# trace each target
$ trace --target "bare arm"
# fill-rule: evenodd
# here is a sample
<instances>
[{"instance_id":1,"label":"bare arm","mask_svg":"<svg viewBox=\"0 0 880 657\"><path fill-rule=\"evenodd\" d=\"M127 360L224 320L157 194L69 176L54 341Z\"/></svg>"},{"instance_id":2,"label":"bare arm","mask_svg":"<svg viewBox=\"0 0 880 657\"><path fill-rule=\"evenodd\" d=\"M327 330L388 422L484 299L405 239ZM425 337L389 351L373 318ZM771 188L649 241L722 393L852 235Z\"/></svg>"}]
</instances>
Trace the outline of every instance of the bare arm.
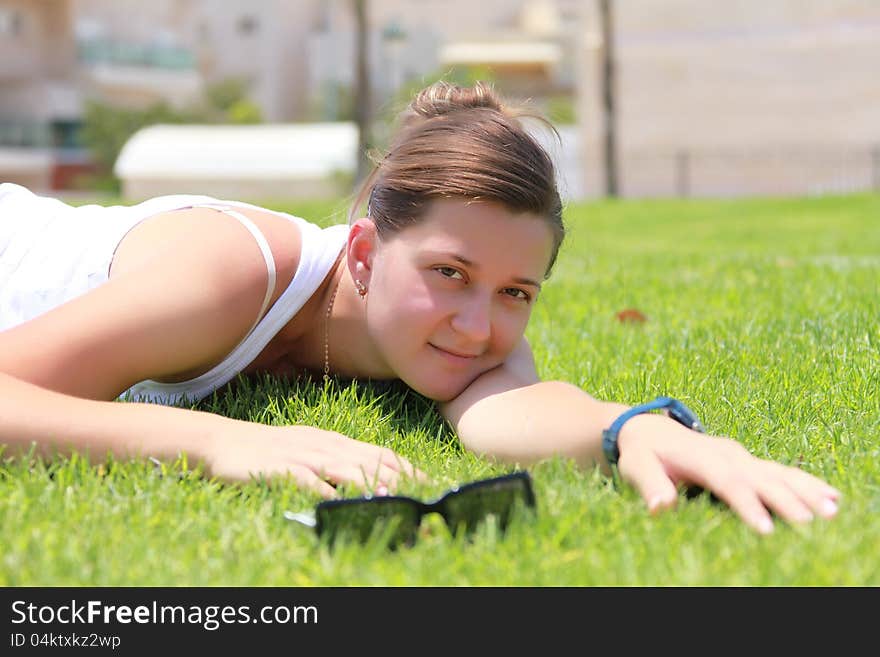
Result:
<instances>
[{"instance_id":1,"label":"bare arm","mask_svg":"<svg viewBox=\"0 0 880 657\"><path fill-rule=\"evenodd\" d=\"M0 333L0 440L16 452L35 443L43 454L77 451L102 460L108 452L118 457L147 456L170 459L185 451L193 461L203 461L209 473L227 480L245 480L252 476L290 475L298 482L331 497L335 491L327 482L393 486L402 470L412 469L405 460L385 449L312 427L276 427L233 420L212 414L148 404L127 404L110 402L135 382L171 376L214 363L235 346L253 322L266 289L267 272L257 245L243 246L235 222L217 222L198 241L184 245L169 236L167 248L96 289L15 328Z\"/></svg>"},{"instance_id":2,"label":"bare arm","mask_svg":"<svg viewBox=\"0 0 880 657\"><path fill-rule=\"evenodd\" d=\"M11 329L0 332L0 371L49 389L85 398L111 400L138 381L174 376L218 363L240 340L255 319L266 289L268 274L256 241L242 241L243 227L233 220L211 220L213 211L202 209L172 213L154 219L172 219L180 225L168 231L166 239L135 266L129 266L95 289ZM199 239L186 239L188 228L201 229Z\"/></svg>"},{"instance_id":3,"label":"bare arm","mask_svg":"<svg viewBox=\"0 0 880 657\"><path fill-rule=\"evenodd\" d=\"M440 412L456 430L463 445L472 451L505 461L524 465L555 455L571 457L584 467L603 462L600 442L594 439L625 406L600 402L573 385L559 381L540 382L529 344L523 339L505 363L482 375L455 399L440 405Z\"/></svg>"},{"instance_id":4,"label":"bare arm","mask_svg":"<svg viewBox=\"0 0 880 657\"><path fill-rule=\"evenodd\" d=\"M764 533L773 530L769 509L791 522L806 522L816 514L833 517L840 493L826 483L798 469L753 457L737 441L695 433L663 415L643 414L628 421L619 435L620 459L618 465L622 477L638 489L652 513L675 505L678 485L693 484L710 490L730 505L749 525ZM529 345L523 340L505 364L480 376L459 397L440 405L440 411L458 433L460 440L469 450L507 462L524 465L557 455L573 458L583 467L601 466L606 475L611 472L601 450L602 431L628 406L596 400L576 386L558 381L539 381Z\"/></svg>"},{"instance_id":5,"label":"bare arm","mask_svg":"<svg viewBox=\"0 0 880 657\"><path fill-rule=\"evenodd\" d=\"M34 444L41 455L51 457L55 452L66 453L77 451L99 460L110 453L120 458L148 455L171 460L184 451L199 460L207 453L206 447L225 419L213 414L148 404L129 404L83 399L48 390L0 372L0 436L11 452L27 451Z\"/></svg>"},{"instance_id":6,"label":"bare arm","mask_svg":"<svg viewBox=\"0 0 880 657\"><path fill-rule=\"evenodd\" d=\"M162 459L173 459L185 452L192 464L203 463L208 474L227 481L246 481L255 476L289 476L301 486L312 488L325 497L335 496L335 490L329 483L349 482L375 490L394 488L402 474L413 475L412 465L388 449L361 442L333 432L306 426L272 426L240 421L209 413L152 404L108 402L83 399L45 389L0 373L0 440L11 454L26 452L34 445L43 457L77 452L99 462L109 453L118 458L151 456Z\"/></svg>"}]
</instances>

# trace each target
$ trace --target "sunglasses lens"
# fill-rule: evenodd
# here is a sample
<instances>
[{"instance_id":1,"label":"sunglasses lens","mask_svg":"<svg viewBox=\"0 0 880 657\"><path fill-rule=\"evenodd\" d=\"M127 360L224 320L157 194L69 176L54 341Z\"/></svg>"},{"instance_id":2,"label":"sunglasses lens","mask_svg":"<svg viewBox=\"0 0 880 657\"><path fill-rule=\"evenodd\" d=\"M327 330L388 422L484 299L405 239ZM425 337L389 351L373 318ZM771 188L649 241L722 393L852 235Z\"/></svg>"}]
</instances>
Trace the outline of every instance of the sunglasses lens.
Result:
<instances>
[{"instance_id":1,"label":"sunglasses lens","mask_svg":"<svg viewBox=\"0 0 880 657\"><path fill-rule=\"evenodd\" d=\"M362 500L342 500L319 505L316 511L317 529L320 535L328 537L331 543L339 539L356 541L361 543L376 540L393 547L402 544L412 544L415 540L420 520L420 511L416 504L405 499L389 497L378 497Z\"/></svg>"},{"instance_id":2,"label":"sunglasses lens","mask_svg":"<svg viewBox=\"0 0 880 657\"><path fill-rule=\"evenodd\" d=\"M517 506L534 506L534 499L528 479L515 477L501 478L465 486L458 491L447 496L443 505L443 514L452 530L456 531L460 529L470 532L476 529L485 520L494 517L500 529L506 528Z\"/></svg>"}]
</instances>

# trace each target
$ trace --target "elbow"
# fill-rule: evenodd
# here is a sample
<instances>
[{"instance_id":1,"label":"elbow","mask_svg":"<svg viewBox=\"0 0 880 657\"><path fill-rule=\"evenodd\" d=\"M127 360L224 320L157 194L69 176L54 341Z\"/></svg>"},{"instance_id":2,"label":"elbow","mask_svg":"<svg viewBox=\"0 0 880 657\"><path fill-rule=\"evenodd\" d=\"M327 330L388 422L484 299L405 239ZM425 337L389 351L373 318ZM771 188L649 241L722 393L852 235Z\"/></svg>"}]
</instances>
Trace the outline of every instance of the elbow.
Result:
<instances>
[{"instance_id":1,"label":"elbow","mask_svg":"<svg viewBox=\"0 0 880 657\"><path fill-rule=\"evenodd\" d=\"M467 450L484 457L490 457L506 463L530 464L551 456L573 457L580 462L591 459L590 441L586 440L588 420L597 412L596 401L575 385L560 381L545 381L487 396L463 411L455 426L460 442Z\"/></svg>"}]
</instances>

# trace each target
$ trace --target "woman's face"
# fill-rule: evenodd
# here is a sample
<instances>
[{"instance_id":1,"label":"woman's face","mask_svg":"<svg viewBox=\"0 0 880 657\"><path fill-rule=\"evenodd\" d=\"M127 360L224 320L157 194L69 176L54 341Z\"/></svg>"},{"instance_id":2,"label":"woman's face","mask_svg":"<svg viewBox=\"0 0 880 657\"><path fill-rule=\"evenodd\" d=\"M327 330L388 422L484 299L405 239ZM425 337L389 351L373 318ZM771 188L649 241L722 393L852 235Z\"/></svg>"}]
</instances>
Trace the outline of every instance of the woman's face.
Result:
<instances>
[{"instance_id":1,"label":"woman's face","mask_svg":"<svg viewBox=\"0 0 880 657\"><path fill-rule=\"evenodd\" d=\"M497 203L442 199L432 202L421 221L382 241L376 238L369 269L369 292L366 299L367 329L383 361L403 382L427 397L444 402L457 396L480 374L502 363L522 338L551 256L554 236L546 220L531 214L514 214Z\"/></svg>"}]
</instances>

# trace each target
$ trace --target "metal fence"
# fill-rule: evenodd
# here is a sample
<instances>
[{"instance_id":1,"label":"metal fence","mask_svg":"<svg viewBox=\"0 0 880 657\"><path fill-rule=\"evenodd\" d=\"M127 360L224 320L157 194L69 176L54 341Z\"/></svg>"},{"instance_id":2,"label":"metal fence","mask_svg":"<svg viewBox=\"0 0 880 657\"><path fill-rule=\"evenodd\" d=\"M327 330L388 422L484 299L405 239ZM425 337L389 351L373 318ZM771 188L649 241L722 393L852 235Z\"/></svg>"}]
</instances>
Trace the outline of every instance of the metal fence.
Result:
<instances>
[{"instance_id":1,"label":"metal fence","mask_svg":"<svg viewBox=\"0 0 880 657\"><path fill-rule=\"evenodd\" d=\"M624 198L703 197L731 198L757 196L812 196L874 191L880 192L880 142L861 145L829 145L811 144L741 148L690 148L620 149L618 156L619 196ZM548 150L558 169L560 190L566 200L596 199L605 196L603 161L600 144L590 143L585 149L577 126L558 126L559 139L539 129L532 133Z\"/></svg>"},{"instance_id":2,"label":"metal fence","mask_svg":"<svg viewBox=\"0 0 880 657\"><path fill-rule=\"evenodd\" d=\"M621 154L620 165L621 197L734 197L757 196L810 196L871 191L880 191L880 143L863 147L796 147L741 150L709 150L683 149L660 153L637 152Z\"/></svg>"}]
</instances>

